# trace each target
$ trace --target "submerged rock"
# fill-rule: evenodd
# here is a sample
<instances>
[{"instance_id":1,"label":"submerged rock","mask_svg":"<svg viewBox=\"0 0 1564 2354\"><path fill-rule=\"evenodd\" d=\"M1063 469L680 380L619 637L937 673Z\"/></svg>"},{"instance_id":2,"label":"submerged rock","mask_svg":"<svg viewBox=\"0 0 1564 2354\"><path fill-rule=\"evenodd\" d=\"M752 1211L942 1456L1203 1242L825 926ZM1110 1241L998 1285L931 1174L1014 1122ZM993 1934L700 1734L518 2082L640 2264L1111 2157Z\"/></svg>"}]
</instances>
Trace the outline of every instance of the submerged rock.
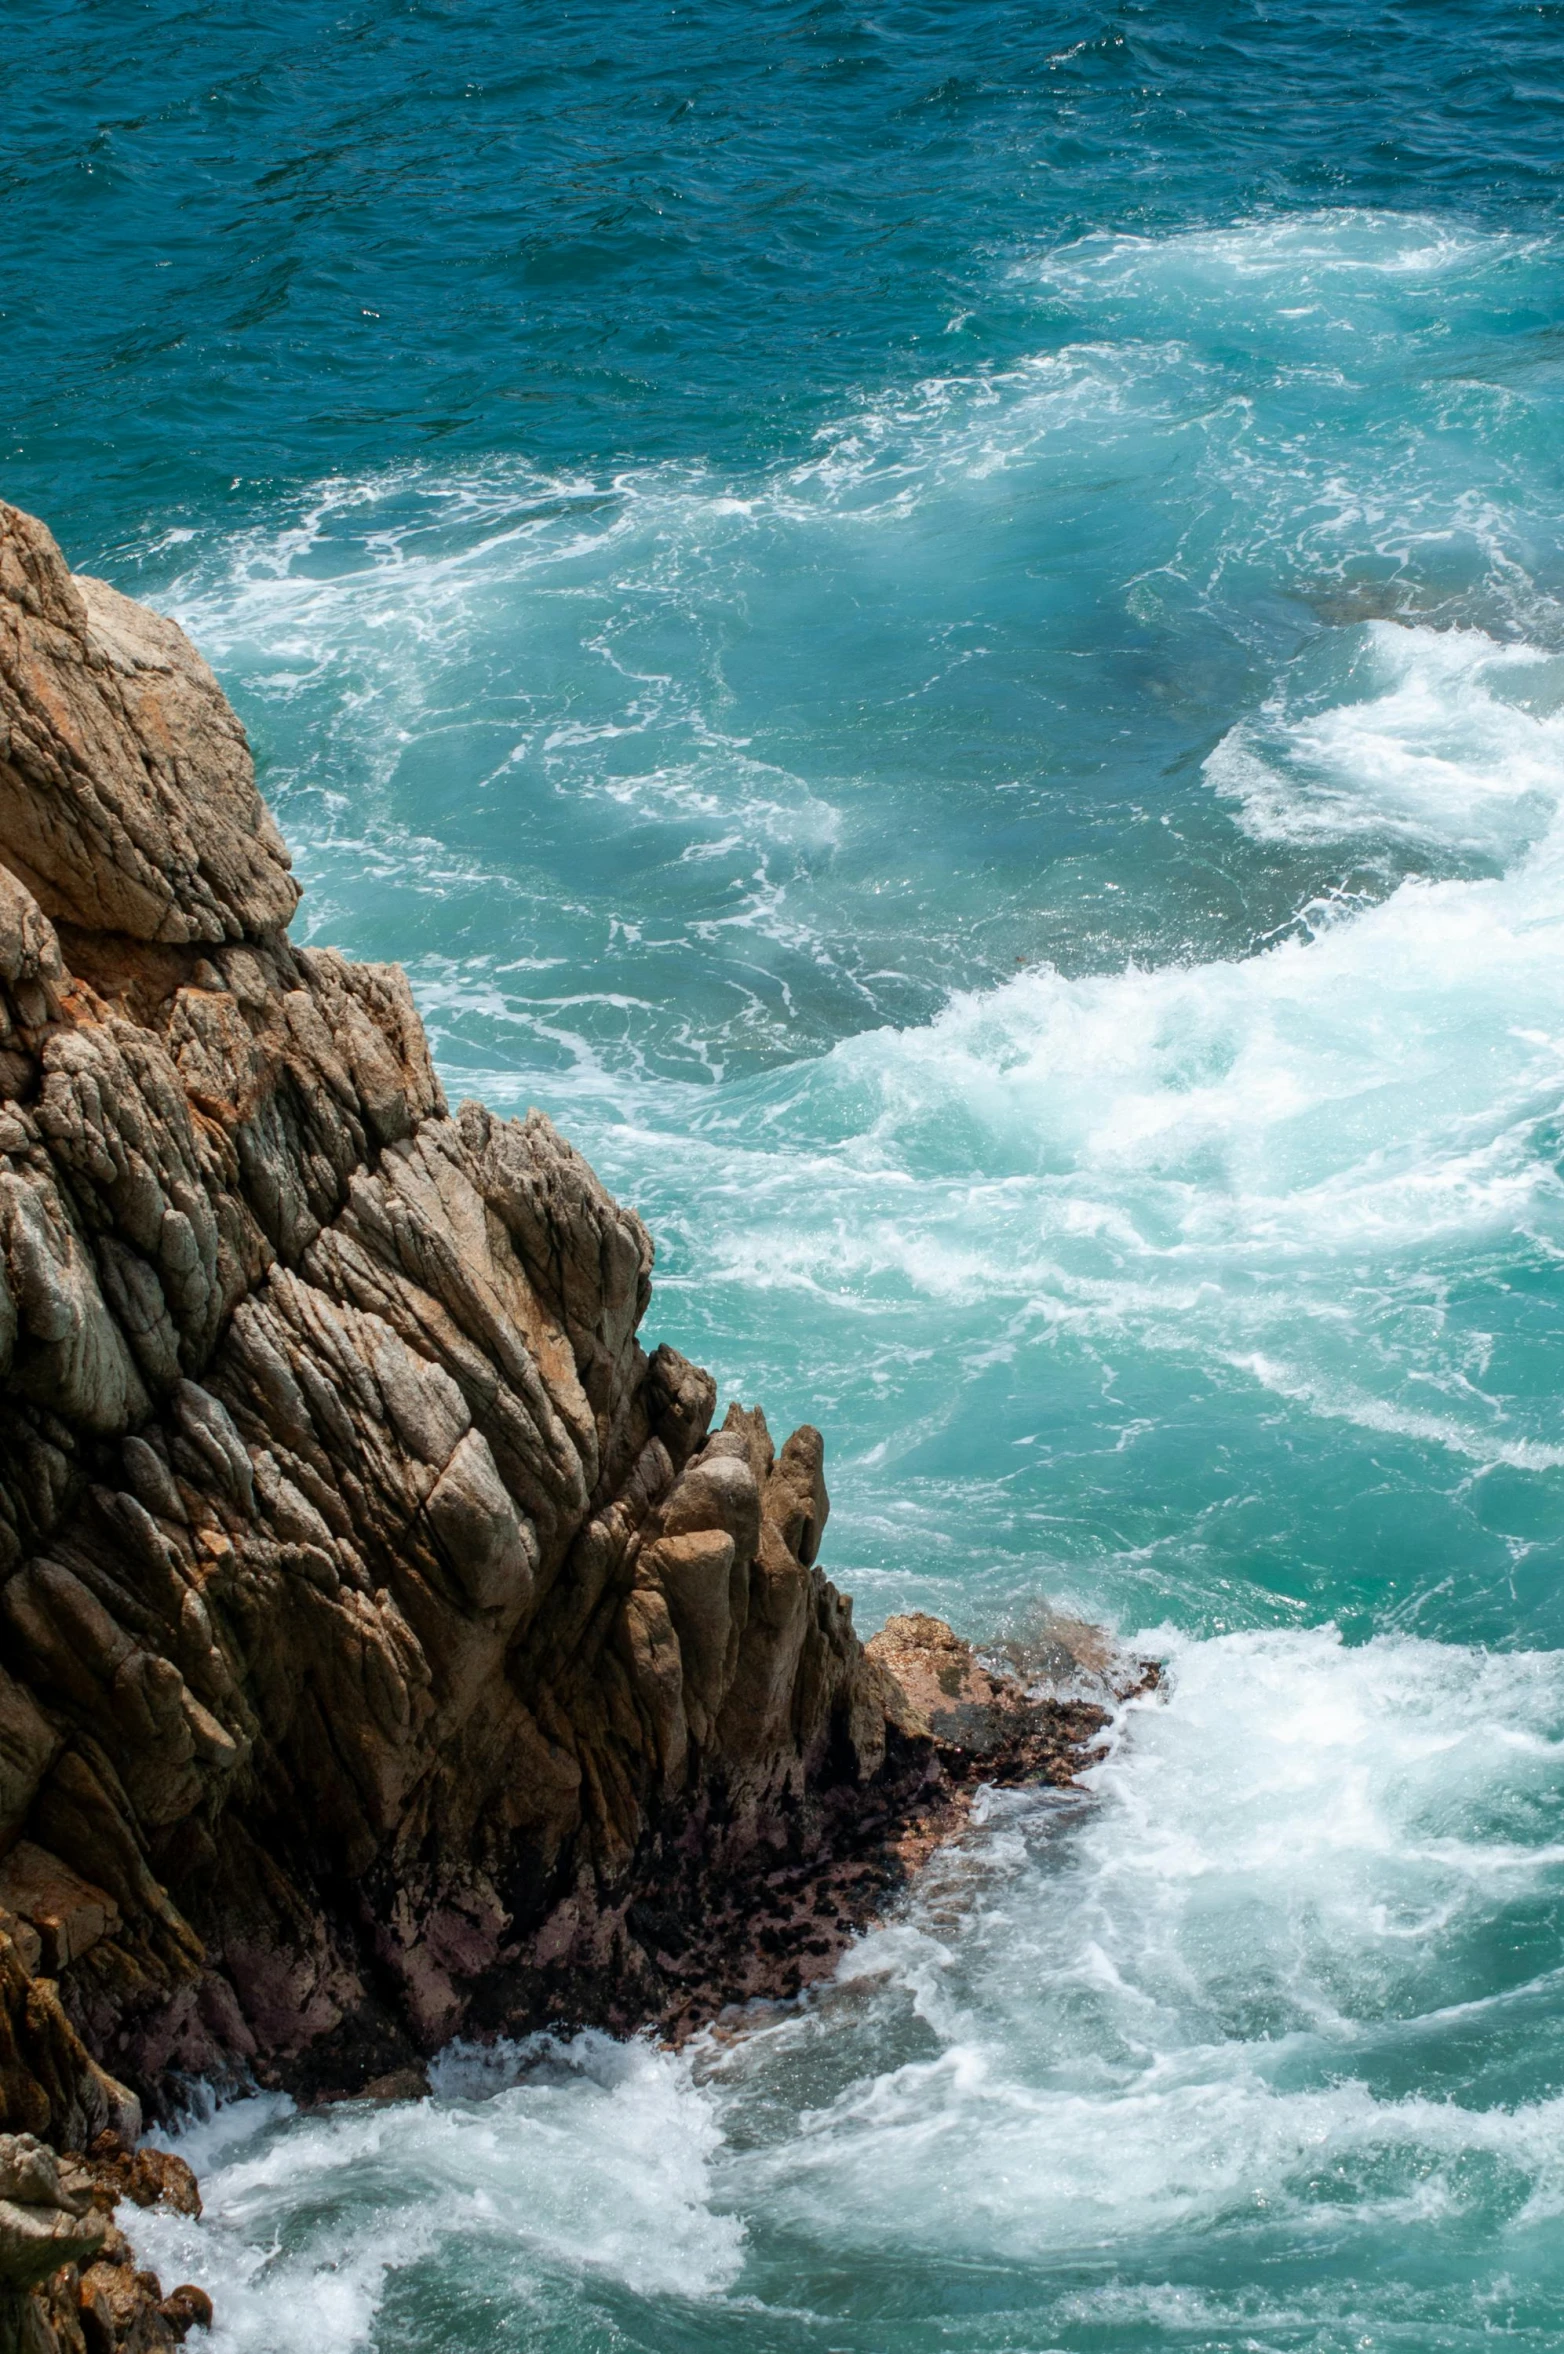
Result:
<instances>
[{"instance_id":1,"label":"submerged rock","mask_svg":"<svg viewBox=\"0 0 1564 2354\"><path fill-rule=\"evenodd\" d=\"M711 1376L637 1336L650 1299L651 1239L547 1121L446 1105L404 975L287 940L297 892L235 715L177 627L69 569L41 524L0 505L0 1965L0 2123L76 2150L138 2128L192 2079L277 2082L308 2098L418 2083L422 2058L454 2035L573 2023L687 2026L736 1996L802 1984L945 1821L964 1771L1065 1773L1102 1711L1024 1700L931 1621L899 1621L866 1653L817 1559L828 1512L821 1436L806 1426L776 1448L760 1409L733 1408L714 1434ZM112 2285L99 2282L106 2323L126 2343Z\"/></svg>"}]
</instances>

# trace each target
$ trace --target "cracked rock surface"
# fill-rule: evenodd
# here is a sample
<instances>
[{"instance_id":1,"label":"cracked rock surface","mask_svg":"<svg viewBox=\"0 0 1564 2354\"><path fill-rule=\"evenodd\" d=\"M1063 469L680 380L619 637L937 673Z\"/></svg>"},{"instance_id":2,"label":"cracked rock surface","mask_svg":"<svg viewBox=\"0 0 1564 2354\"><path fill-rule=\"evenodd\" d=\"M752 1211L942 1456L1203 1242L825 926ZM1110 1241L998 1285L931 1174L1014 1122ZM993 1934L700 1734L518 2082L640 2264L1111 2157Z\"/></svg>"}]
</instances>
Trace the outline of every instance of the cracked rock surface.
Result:
<instances>
[{"instance_id":1,"label":"cracked rock surface","mask_svg":"<svg viewBox=\"0 0 1564 2354\"><path fill-rule=\"evenodd\" d=\"M69 569L42 524L0 505L0 2127L80 2152L106 2134L123 2146L192 2079L279 2082L305 2098L416 2081L422 2058L457 2033L521 2032L545 2022L690 2026L737 1993L788 1992L828 1963L855 1915L789 1895L834 1858L842 1889L887 1885L899 1818L936 1821L962 1746L946 1663L913 1672L918 1639L869 1657L817 1559L828 1512L820 1434L806 1426L776 1447L760 1410L734 1407L715 1434L712 1378L638 1333L650 1299L651 1240L540 1113L502 1122L476 1103L447 1107L403 973L290 944L297 893L237 718L177 627ZM13 2221L17 2265L41 2230L73 2243L69 2203ZM1051 1772L1103 1719L1081 1709L1050 1733Z\"/></svg>"},{"instance_id":2,"label":"cracked rock surface","mask_svg":"<svg viewBox=\"0 0 1564 2354\"><path fill-rule=\"evenodd\" d=\"M651 1240L546 1119L447 1108L403 974L292 946L285 932L298 895L235 716L178 628L68 567L41 523L0 506L0 1983L0 2122L79 2149L192 2078L257 2075L307 2093L350 2089L407 2067L455 2033L578 2018L632 2026L690 2002L665 1939L644 1926L670 1870L693 1902L734 1858L805 1854L825 1797L882 1777L888 1738L883 1682L816 1559L827 1511L820 1436L806 1427L776 1449L760 1412L736 1410L713 1436L714 1383L670 1349L644 1350Z\"/></svg>"}]
</instances>

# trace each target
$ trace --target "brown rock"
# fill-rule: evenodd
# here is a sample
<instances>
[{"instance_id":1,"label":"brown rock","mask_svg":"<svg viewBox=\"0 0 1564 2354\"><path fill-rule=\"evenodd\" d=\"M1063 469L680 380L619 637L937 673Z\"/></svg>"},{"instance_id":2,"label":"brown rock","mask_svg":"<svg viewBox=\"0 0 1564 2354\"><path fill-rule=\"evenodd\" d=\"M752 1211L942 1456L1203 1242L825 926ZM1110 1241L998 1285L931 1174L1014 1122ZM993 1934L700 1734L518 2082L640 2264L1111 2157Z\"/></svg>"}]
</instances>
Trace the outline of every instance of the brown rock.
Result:
<instances>
[{"instance_id":1,"label":"brown rock","mask_svg":"<svg viewBox=\"0 0 1564 2354\"><path fill-rule=\"evenodd\" d=\"M93 2139L84 2171L94 2196L111 2203L124 2196L141 2209L162 2205L193 2218L199 2218L203 2208L196 2178L187 2162L174 2153L150 2146L130 2147L120 2135L108 2129Z\"/></svg>"},{"instance_id":2,"label":"brown rock","mask_svg":"<svg viewBox=\"0 0 1564 2354\"><path fill-rule=\"evenodd\" d=\"M287 922L298 899L285 852L256 789L244 734L206 667L177 628L97 581L72 578L44 526L13 508L0 508L0 832L7 863L49 916L154 942L218 942L254 936Z\"/></svg>"},{"instance_id":3,"label":"brown rock","mask_svg":"<svg viewBox=\"0 0 1564 2354\"><path fill-rule=\"evenodd\" d=\"M362 2088L362 2097L370 2100L393 2103L425 2099L431 2094L427 2071L420 2065L389 2072L382 2076L370 2079Z\"/></svg>"},{"instance_id":4,"label":"brown rock","mask_svg":"<svg viewBox=\"0 0 1564 2354\"><path fill-rule=\"evenodd\" d=\"M52 2150L31 2136L0 2136L0 2354L159 2354L181 2341L195 2321L212 2322L211 2301L197 2288L185 2287L165 2301L156 2274L137 2269L129 2243L109 2218L123 2186L115 2171L148 2180L159 2180L183 2212L200 2214L193 2178L180 2161L155 2152L130 2153L117 2135L103 2135L90 2162L60 2161Z\"/></svg>"},{"instance_id":5,"label":"brown rock","mask_svg":"<svg viewBox=\"0 0 1564 2354\"><path fill-rule=\"evenodd\" d=\"M127 2147L93 2160L100 2192L193 2196L136 2138L132 2088L157 2105L175 2079L254 2073L314 2098L402 2081L450 2034L692 2017L755 1985L754 1890L852 1851L863 1887L890 1883L863 1855L981 1750L993 1769L1033 1758L1003 1679L925 1642L867 1656L817 1560L828 1512L820 1434L805 1427L776 1451L761 1410L735 1406L714 1436L711 1376L637 1336L650 1302L651 1239L539 1112L507 1122L470 1103L449 1116L404 975L289 943L296 892L233 712L175 625L68 571L44 527L0 505L0 1898L0 2122L79 2149L110 2127ZM82 2328L170 2328L107 2251L83 2278Z\"/></svg>"},{"instance_id":6,"label":"brown rock","mask_svg":"<svg viewBox=\"0 0 1564 2354\"><path fill-rule=\"evenodd\" d=\"M867 1659L884 1673L886 1709L903 1737L929 1739L960 1780L1070 1782L1108 1721L1108 1709L1115 1701L1156 1684L1157 1669L1145 1660L1118 1660L1100 1630L1044 1612L1034 1641L1004 1647L1011 1655L984 1660L944 1622L919 1612L892 1617L867 1646Z\"/></svg>"},{"instance_id":7,"label":"brown rock","mask_svg":"<svg viewBox=\"0 0 1564 2354\"><path fill-rule=\"evenodd\" d=\"M54 2153L32 2135L0 2135L0 2297L18 2297L64 2265L86 2262L97 2254L104 2241L104 2222L88 2203L71 2197L61 2185L59 2165Z\"/></svg>"},{"instance_id":8,"label":"brown rock","mask_svg":"<svg viewBox=\"0 0 1564 2354\"><path fill-rule=\"evenodd\" d=\"M891 1617L869 1645L869 1657L888 1671L896 1686L891 1703L902 1731L926 1737L969 1755L984 1757L998 1753L1012 1736L1016 1709L1024 1704L1018 1686L999 1684L980 1664L970 1644L957 1637L946 1623L921 1612Z\"/></svg>"},{"instance_id":9,"label":"brown rock","mask_svg":"<svg viewBox=\"0 0 1564 2354\"><path fill-rule=\"evenodd\" d=\"M158 2311L169 2325L177 2341L182 2343L194 2326L209 2330L213 2326L214 2312L211 2297L197 2285L187 2283L175 2288L161 2303Z\"/></svg>"},{"instance_id":10,"label":"brown rock","mask_svg":"<svg viewBox=\"0 0 1564 2354\"><path fill-rule=\"evenodd\" d=\"M32 1926L38 1940L42 1968L54 1977L89 1950L101 1937L121 1927L121 1916L113 1898L31 1841L22 1840L0 1864L0 1904Z\"/></svg>"},{"instance_id":11,"label":"brown rock","mask_svg":"<svg viewBox=\"0 0 1564 2354\"><path fill-rule=\"evenodd\" d=\"M0 1667L0 1853L14 1841L42 1781L61 1746L59 1734L29 1693Z\"/></svg>"}]
</instances>

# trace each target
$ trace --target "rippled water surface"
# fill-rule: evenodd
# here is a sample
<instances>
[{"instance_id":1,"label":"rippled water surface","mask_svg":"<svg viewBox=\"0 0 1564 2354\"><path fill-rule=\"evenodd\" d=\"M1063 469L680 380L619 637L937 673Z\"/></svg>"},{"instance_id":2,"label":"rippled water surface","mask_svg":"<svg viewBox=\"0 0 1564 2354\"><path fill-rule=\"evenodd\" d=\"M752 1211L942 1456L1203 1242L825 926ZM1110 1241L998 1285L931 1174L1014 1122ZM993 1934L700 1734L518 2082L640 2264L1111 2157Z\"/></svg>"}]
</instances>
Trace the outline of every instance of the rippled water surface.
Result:
<instances>
[{"instance_id":1,"label":"rippled water surface","mask_svg":"<svg viewBox=\"0 0 1564 2354\"><path fill-rule=\"evenodd\" d=\"M826 1558L867 1624L914 1603L988 1635L1044 1596L1152 1641L1172 1663L1167 1697L1131 1709L1080 1799L1007 1797L811 2008L681 2059L598 2040L444 2059L430 2103L301 2119L255 2102L192 2130L209 2218L146 2224L148 2258L218 2294L217 2354L557 2347L727 2354L1113 2354L1564 2345L1564 1186L1564 10L1483 0L1159 5L563 5L76 5L49 19L0 0L10 38L0 286L9 368L0 489L51 519L73 559L180 616L239 703L307 887L302 933L409 965L450 1089L554 1113L660 1238L652 1324L774 1415L826 1428L835 1504Z\"/></svg>"}]
</instances>

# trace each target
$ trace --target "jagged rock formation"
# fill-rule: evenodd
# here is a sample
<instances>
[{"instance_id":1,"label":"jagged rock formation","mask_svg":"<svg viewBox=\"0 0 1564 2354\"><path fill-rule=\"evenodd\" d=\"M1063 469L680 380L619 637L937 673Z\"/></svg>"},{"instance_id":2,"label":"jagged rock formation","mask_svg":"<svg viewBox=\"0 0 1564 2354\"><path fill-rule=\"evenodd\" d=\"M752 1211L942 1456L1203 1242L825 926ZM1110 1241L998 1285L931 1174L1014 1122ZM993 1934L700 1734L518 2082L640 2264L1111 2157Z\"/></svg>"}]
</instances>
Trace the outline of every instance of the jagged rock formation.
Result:
<instances>
[{"instance_id":1,"label":"jagged rock formation","mask_svg":"<svg viewBox=\"0 0 1564 2354\"><path fill-rule=\"evenodd\" d=\"M736 1410L712 1437L713 1382L669 1349L642 1350L652 1245L541 1115L504 1123L470 1102L448 1113L402 973L289 944L296 890L234 714L175 625L69 570L41 524L0 506L0 1977L0 2123L79 2148L182 2078L254 2069L305 2089L360 2086L460 2031L576 2014L628 2025L692 2001L659 1887L676 1880L691 1914L737 1859L804 1854L834 1802L883 1775L886 1687L815 1561L827 1512L819 1434L801 1429L776 1453L760 1413ZM927 1774L932 1751L892 1727L903 1773Z\"/></svg>"},{"instance_id":2,"label":"jagged rock formation","mask_svg":"<svg viewBox=\"0 0 1564 2354\"><path fill-rule=\"evenodd\" d=\"M713 1382L670 1349L642 1350L652 1245L546 1120L447 1109L403 975L288 942L297 892L233 712L179 630L98 582L72 576L43 526L0 505L0 2126L80 2151L106 2132L133 2144L141 2103L166 2104L183 2079L251 2073L308 2094L394 2083L450 2035L565 2020L689 2025L729 1994L796 1987L898 1872L897 1823L942 1826L962 1740L896 1679L924 1637L871 1659L816 1560L828 1510L819 1434L806 1427L775 1451L762 1414L735 1408L712 1436ZM1062 1774L1102 1712L1055 1719L1028 1769ZM827 1859L833 1894L793 1900ZM978 1672L940 1651L935 1682Z\"/></svg>"}]
</instances>

